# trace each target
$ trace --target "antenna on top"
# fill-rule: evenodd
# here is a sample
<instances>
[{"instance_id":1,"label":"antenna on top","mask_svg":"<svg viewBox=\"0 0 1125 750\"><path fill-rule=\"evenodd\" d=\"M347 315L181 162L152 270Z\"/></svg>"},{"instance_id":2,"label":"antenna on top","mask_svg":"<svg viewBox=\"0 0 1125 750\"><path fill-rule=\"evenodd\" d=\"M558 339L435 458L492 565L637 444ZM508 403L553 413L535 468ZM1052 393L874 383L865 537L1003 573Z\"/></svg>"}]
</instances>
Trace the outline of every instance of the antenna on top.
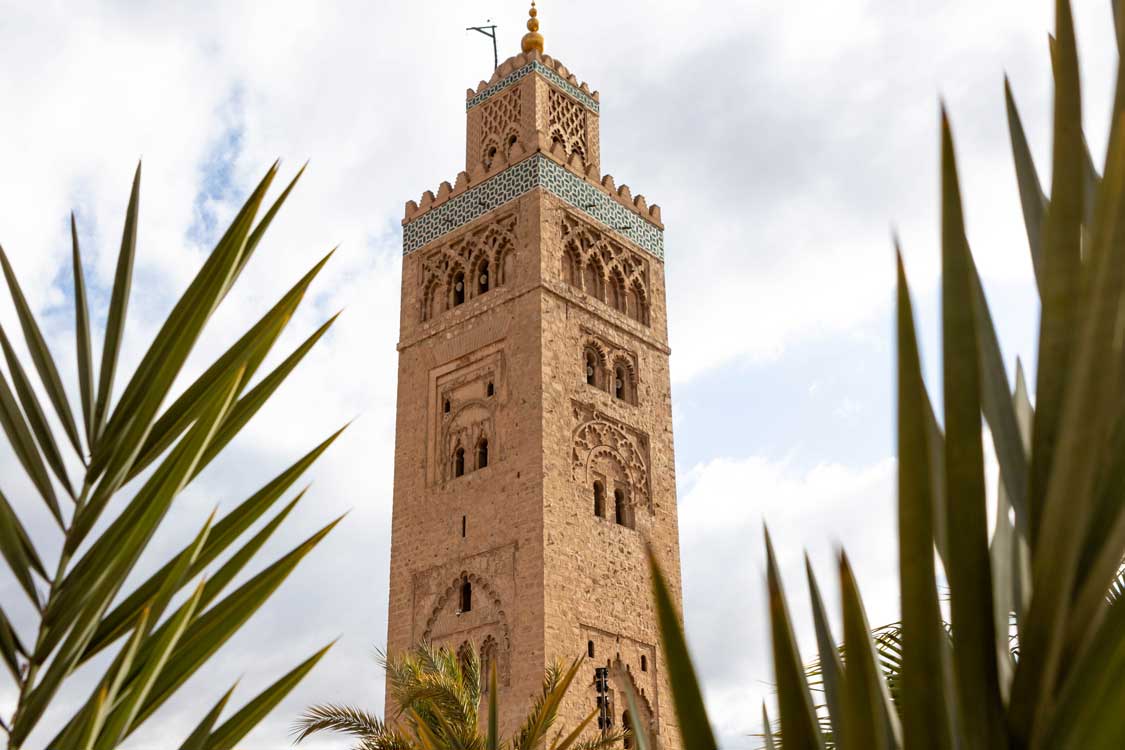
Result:
<instances>
[{"instance_id":1,"label":"antenna on top","mask_svg":"<svg viewBox=\"0 0 1125 750\"><path fill-rule=\"evenodd\" d=\"M475 31L484 35L492 40L494 55L494 69L498 67L498 56L496 30L497 26L491 23L491 19L486 19L486 25L480 26L468 27L465 29Z\"/></svg>"}]
</instances>

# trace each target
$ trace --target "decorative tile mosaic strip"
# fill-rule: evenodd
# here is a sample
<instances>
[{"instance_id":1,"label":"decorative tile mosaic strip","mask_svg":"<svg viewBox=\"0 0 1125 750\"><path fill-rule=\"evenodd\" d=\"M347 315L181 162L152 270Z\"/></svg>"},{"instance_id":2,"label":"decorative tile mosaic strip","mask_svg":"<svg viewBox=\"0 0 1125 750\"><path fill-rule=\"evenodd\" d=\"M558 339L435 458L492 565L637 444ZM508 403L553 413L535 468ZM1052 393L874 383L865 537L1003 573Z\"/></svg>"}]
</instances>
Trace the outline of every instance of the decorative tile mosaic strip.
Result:
<instances>
[{"instance_id":1,"label":"decorative tile mosaic strip","mask_svg":"<svg viewBox=\"0 0 1125 750\"><path fill-rule=\"evenodd\" d=\"M662 230L619 203L613 198L542 154L535 154L408 223L403 227L403 253L408 254L453 231L537 187L542 187L581 212L611 229L659 259L664 260L664 239Z\"/></svg>"},{"instance_id":2,"label":"decorative tile mosaic strip","mask_svg":"<svg viewBox=\"0 0 1125 750\"><path fill-rule=\"evenodd\" d=\"M559 88L577 100L594 113L598 114L600 110L599 103L590 96L569 82L552 69L537 61L533 61L527 65L513 72L493 85L488 87L467 101L466 111L478 105L522 79L534 71L545 77Z\"/></svg>"}]
</instances>

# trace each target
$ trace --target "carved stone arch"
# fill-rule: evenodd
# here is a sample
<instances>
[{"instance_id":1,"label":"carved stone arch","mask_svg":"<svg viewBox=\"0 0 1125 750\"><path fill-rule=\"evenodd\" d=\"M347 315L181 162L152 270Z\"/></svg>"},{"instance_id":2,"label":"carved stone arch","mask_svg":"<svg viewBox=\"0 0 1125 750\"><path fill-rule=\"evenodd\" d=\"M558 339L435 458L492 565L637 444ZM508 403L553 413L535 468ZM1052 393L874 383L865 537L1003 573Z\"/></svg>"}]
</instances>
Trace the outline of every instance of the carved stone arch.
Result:
<instances>
[{"instance_id":1,"label":"carved stone arch","mask_svg":"<svg viewBox=\"0 0 1125 750\"><path fill-rule=\"evenodd\" d=\"M420 313L420 319L424 322L430 320L442 311L437 308L439 301L445 299L445 294L442 282L436 276L430 278L423 288L422 303Z\"/></svg>"},{"instance_id":2,"label":"carved stone arch","mask_svg":"<svg viewBox=\"0 0 1125 750\"><path fill-rule=\"evenodd\" d=\"M573 467L576 491L583 500L597 474L597 462L604 457L619 465L630 488L626 501L633 509L643 507L652 511L647 461L639 445L623 428L599 416L579 425L574 434Z\"/></svg>"},{"instance_id":3,"label":"carved stone arch","mask_svg":"<svg viewBox=\"0 0 1125 750\"><path fill-rule=\"evenodd\" d=\"M607 271L606 302L613 308L624 313L626 310L626 297L627 283L625 277L617 263L611 263L608 267Z\"/></svg>"},{"instance_id":4,"label":"carved stone arch","mask_svg":"<svg viewBox=\"0 0 1125 750\"><path fill-rule=\"evenodd\" d=\"M616 378L619 372L625 376L622 399L631 404L636 404L638 383L636 370L631 359L620 354L615 356L608 371ZM615 393L616 383L612 383L615 388L611 388L611 393Z\"/></svg>"},{"instance_id":5,"label":"carved stone arch","mask_svg":"<svg viewBox=\"0 0 1125 750\"><path fill-rule=\"evenodd\" d=\"M517 242L513 231L514 225L509 226L499 223L494 223L488 227L478 240L479 246L490 264L495 281L493 286L497 287L506 284L512 271L512 262Z\"/></svg>"},{"instance_id":6,"label":"carved stone arch","mask_svg":"<svg viewBox=\"0 0 1125 750\"><path fill-rule=\"evenodd\" d=\"M605 271L604 266L596 254L592 253L587 256L583 264L583 289L585 293L599 300L604 302Z\"/></svg>"},{"instance_id":7,"label":"carved stone arch","mask_svg":"<svg viewBox=\"0 0 1125 750\"><path fill-rule=\"evenodd\" d=\"M562 257L562 268L561 272L563 280L572 287L581 289L582 283L582 254L578 243L574 238L565 242Z\"/></svg>"},{"instance_id":8,"label":"carved stone arch","mask_svg":"<svg viewBox=\"0 0 1125 750\"><path fill-rule=\"evenodd\" d=\"M610 676L615 685L623 692L627 689L631 689L632 693L637 698L636 704L641 713L638 719L638 725L647 730L650 741L647 745L652 746L651 740L657 732L656 714L648 697L633 676L629 667L619 658L615 658L610 667ZM634 742L633 746L637 747L638 743ZM627 729L623 725L621 729Z\"/></svg>"},{"instance_id":9,"label":"carved stone arch","mask_svg":"<svg viewBox=\"0 0 1125 750\"><path fill-rule=\"evenodd\" d=\"M488 440L489 462L494 462L499 455L499 441L495 433L493 418L494 404L487 398L475 398L460 403L449 413L443 415L441 440L440 444L449 458L444 474L447 480L455 477L454 464L457 446L465 450L465 474L475 465L475 448L482 437ZM473 418L464 419L467 414Z\"/></svg>"},{"instance_id":10,"label":"carved stone arch","mask_svg":"<svg viewBox=\"0 0 1125 750\"><path fill-rule=\"evenodd\" d=\"M507 685L510 679L511 632L507 615L500 597L488 580L474 573L462 570L438 597L428 618L420 642L431 642L435 635L435 627L443 613L450 607L455 607L459 599L462 584L467 581L473 586L474 610L480 609L480 602L488 602L496 619L495 625L481 644L487 643L490 637L496 645L496 654L499 678L502 684ZM442 633L436 633L438 638L444 637Z\"/></svg>"}]
</instances>

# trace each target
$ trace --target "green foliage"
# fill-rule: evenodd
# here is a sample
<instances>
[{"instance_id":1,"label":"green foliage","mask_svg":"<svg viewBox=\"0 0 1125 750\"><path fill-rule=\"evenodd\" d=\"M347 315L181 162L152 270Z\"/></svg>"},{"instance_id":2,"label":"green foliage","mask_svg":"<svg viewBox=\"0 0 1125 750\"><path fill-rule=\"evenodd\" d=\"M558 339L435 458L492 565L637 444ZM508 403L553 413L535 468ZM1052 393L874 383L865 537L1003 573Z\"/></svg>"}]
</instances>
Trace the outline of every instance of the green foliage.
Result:
<instances>
[{"instance_id":1,"label":"green foliage","mask_svg":"<svg viewBox=\"0 0 1125 750\"><path fill-rule=\"evenodd\" d=\"M845 750L880 748L1082 750L1125 747L1125 684L1118 678L1125 665L1125 602L1120 574L1125 548L1125 371L1121 324L1125 316L1125 76L1119 64L1116 98L1103 178L1093 166L1082 130L1078 60L1069 1L1056 0L1057 32L1050 44L1055 82L1051 195L1043 194L1008 81L1004 81L1016 174L1042 309L1034 410L1019 367L1013 394L965 231L952 133L943 110L941 122L942 198L942 375L944 419L939 427L923 380L911 299L900 259L898 267L898 483L901 625L871 633L846 555L839 559L845 645L838 653L810 570L820 668L810 688L796 650L781 583L768 546L770 604L781 733L766 729L767 747L820 748L827 742ZM984 486L982 416L989 428L1001 472L994 531L989 537ZM668 673L691 674L674 611L663 619ZM710 730L695 720L681 723L685 747L713 747ZM935 552L948 581L949 623L943 622ZM694 679L672 681L675 698L699 694ZM670 599L657 575L657 607L668 611ZM1125 26L1117 3L1113 4L1120 51ZM823 689L825 700L815 712L812 689Z\"/></svg>"},{"instance_id":2,"label":"green foliage","mask_svg":"<svg viewBox=\"0 0 1125 750\"><path fill-rule=\"evenodd\" d=\"M560 705L585 660L579 656L568 667L556 662L546 667L542 689L515 734L503 740L499 734L498 686L495 660L489 660L488 691L483 691L480 657L473 647L454 653L448 648L422 644L392 660L378 653L379 664L387 671L388 696L396 708L393 716L384 720L360 708L330 704L309 707L293 728L297 743L316 733L330 731L347 735L355 740L354 750L600 750L621 745L625 735L617 731L583 738L597 713L596 709L564 736L565 729L555 729ZM638 734L638 750L648 750L644 739Z\"/></svg>"},{"instance_id":3,"label":"green foliage","mask_svg":"<svg viewBox=\"0 0 1125 750\"><path fill-rule=\"evenodd\" d=\"M271 395L332 321L319 330L279 367L250 388L258 368L286 326L324 261L319 262L248 332L174 399L172 388L212 314L230 290L297 178L291 183L256 225L254 221L277 171L276 163L266 174L174 307L133 373L121 371L119 356L123 348L139 218L141 167L134 177L104 334L100 368L95 373L89 309L76 223L71 216L75 327L80 418L75 420L59 371L6 254L0 247L0 262L35 373L50 405L45 408L7 333L0 327L0 344L12 386L0 372L0 425L35 491L59 527L59 538L42 546L61 549L50 574L19 518L31 509L0 494L0 551L39 616L34 640L23 640L0 608L0 653L19 691L13 716L1 725L11 748L21 748L73 673L102 651L118 646L90 698L58 729L51 750L110 750L117 747L182 686L258 610L299 562L335 526L335 520L230 594L223 592L300 500L302 491L238 549L234 545L285 495L339 433L333 435L216 522L213 516L181 551L147 579L127 592L124 587L178 495L214 459ZM229 690L181 745L192 750L227 750L243 738L318 661L327 648L312 656L220 724L219 719L231 695ZM151 468L133 491L123 489L146 468ZM114 379L126 382L118 400L113 403ZM204 571L223 557L218 570L208 579Z\"/></svg>"}]
</instances>

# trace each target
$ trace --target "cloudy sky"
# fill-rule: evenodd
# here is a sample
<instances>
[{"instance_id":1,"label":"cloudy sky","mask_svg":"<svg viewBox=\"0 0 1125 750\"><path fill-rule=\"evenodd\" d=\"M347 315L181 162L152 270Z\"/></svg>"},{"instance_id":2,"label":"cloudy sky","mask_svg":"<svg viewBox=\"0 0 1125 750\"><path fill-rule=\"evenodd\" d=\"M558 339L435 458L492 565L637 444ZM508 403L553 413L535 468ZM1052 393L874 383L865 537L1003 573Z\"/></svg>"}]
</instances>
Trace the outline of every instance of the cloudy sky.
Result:
<instances>
[{"instance_id":1,"label":"cloudy sky","mask_svg":"<svg viewBox=\"0 0 1125 750\"><path fill-rule=\"evenodd\" d=\"M807 548L833 601L832 555L843 543L853 560L875 624L896 618L892 340L893 230L900 234L918 307L930 383L940 362L936 346L938 105L943 97L952 115L963 177L968 227L1009 361L1034 362L1037 309L1004 119L1002 75L1010 74L1036 159L1044 166L1049 138L1049 0L827 0L610 3L592 0L542 0L541 15L548 51L602 93L602 168L663 207L687 630L724 748L754 748L761 700L770 694L761 536L763 519L774 533L806 656L813 652L801 557ZM310 168L192 361L196 373L329 248L341 245L278 349L286 352L334 312L345 310L338 324L220 462L184 493L145 565L159 564L216 505L227 509L316 442L353 417L354 424L311 474L313 489L266 551L270 560L344 510L351 514L183 695L133 737L130 748L164 748L187 733L201 711L240 675L243 700L337 635L341 642L287 702L242 745L248 750L285 747L292 718L311 702L344 701L382 707L382 677L368 657L385 636L402 205L464 167L464 91L492 73L488 41L463 29L490 18L500 25L501 58L517 51L526 9L522 0L400 2L201 0L191 3L0 1L0 234L60 361L74 361L66 217L76 211L98 329L103 322L132 170L144 159L139 249L125 359L133 364L250 188L277 156L285 178L310 159ZM1108 0L1075 0L1089 141L1101 161L1115 60ZM0 449L0 483L49 555L59 544L6 447ZM18 624L31 620L7 571L0 575L0 596ZM61 720L86 693L75 690L52 720ZM0 320L11 331L14 315L4 300ZM12 686L3 683L0 705L14 701ZM328 738L309 747L342 748Z\"/></svg>"}]
</instances>

